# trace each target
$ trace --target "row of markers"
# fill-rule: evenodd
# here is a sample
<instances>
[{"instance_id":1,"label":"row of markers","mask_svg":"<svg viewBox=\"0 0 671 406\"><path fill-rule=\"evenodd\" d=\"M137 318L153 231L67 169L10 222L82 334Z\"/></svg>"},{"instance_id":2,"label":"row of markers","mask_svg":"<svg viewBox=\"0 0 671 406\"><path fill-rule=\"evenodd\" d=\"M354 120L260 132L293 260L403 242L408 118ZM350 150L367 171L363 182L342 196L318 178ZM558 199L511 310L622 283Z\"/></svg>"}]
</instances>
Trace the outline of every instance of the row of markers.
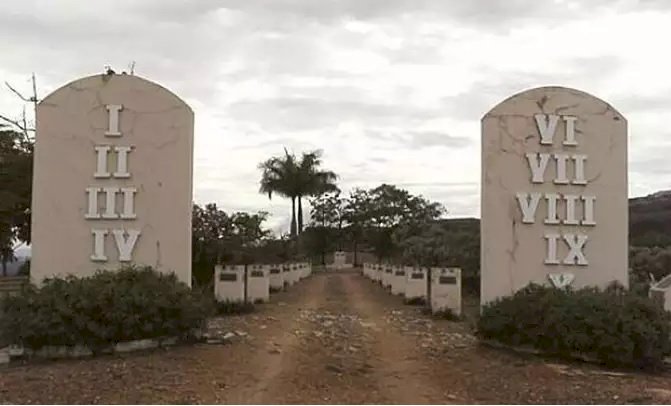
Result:
<instances>
[{"instance_id":1,"label":"row of markers","mask_svg":"<svg viewBox=\"0 0 671 406\"><path fill-rule=\"evenodd\" d=\"M290 287L311 275L313 267L308 263L303 262L299 263L270 264L230 265L216 265L214 273L214 292L217 300L223 302L241 302L245 301L255 303L268 301L271 292L284 290Z\"/></svg>"},{"instance_id":2,"label":"row of markers","mask_svg":"<svg viewBox=\"0 0 671 406\"><path fill-rule=\"evenodd\" d=\"M403 296L406 302L424 302L431 307L433 313L449 311L457 316L461 314L461 269L453 267L416 267L388 264L379 264L363 263L362 274L366 277L380 285L394 295Z\"/></svg>"}]
</instances>

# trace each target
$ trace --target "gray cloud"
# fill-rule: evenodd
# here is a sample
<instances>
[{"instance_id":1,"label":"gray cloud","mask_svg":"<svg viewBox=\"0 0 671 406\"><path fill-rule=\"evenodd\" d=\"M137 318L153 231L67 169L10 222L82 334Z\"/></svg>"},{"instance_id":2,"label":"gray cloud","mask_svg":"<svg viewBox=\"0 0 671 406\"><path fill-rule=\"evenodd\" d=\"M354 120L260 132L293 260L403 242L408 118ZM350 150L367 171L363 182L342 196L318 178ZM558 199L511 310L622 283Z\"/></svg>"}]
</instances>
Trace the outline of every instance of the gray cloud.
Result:
<instances>
[{"instance_id":1,"label":"gray cloud","mask_svg":"<svg viewBox=\"0 0 671 406\"><path fill-rule=\"evenodd\" d=\"M671 110L671 89L659 90L659 94L651 95L621 94L613 96L612 98L614 102L613 105L624 114L633 113L639 113L643 112L650 113L659 113Z\"/></svg>"},{"instance_id":2,"label":"gray cloud","mask_svg":"<svg viewBox=\"0 0 671 406\"><path fill-rule=\"evenodd\" d=\"M415 147L430 147L439 146L456 148L460 148L471 144L471 140L465 137L454 136L441 132L425 131L423 132L418 132L410 133L411 141L411 145Z\"/></svg>"},{"instance_id":3,"label":"gray cloud","mask_svg":"<svg viewBox=\"0 0 671 406\"><path fill-rule=\"evenodd\" d=\"M448 115L453 118L465 121L479 120L483 115L497 104L513 94L535 87L553 85L582 88L582 84L588 84L595 86L611 77L621 69L624 63L621 57L612 55L605 55L588 58L574 58L560 63L561 69L557 72L497 71L492 67L480 67L481 76L492 78L475 82L468 90L453 96L443 98L442 103Z\"/></svg>"},{"instance_id":4,"label":"gray cloud","mask_svg":"<svg viewBox=\"0 0 671 406\"><path fill-rule=\"evenodd\" d=\"M263 141L253 143L244 145L238 145L231 148L233 150L258 150L260 149L276 155L283 153L283 149L286 148L290 151L298 151L318 149L316 145L312 142L306 141L293 136L294 137L262 137L267 139ZM258 140L261 136L256 136L253 140Z\"/></svg>"},{"instance_id":5,"label":"gray cloud","mask_svg":"<svg viewBox=\"0 0 671 406\"><path fill-rule=\"evenodd\" d=\"M332 100L315 97L278 97L261 100L245 100L231 104L227 111L228 115L237 120L250 121L261 124L269 131L297 131L318 129L337 125L344 122L352 121L363 122L370 126L391 125L404 125L414 121L421 121L440 116L438 110L424 109L409 104L368 102L354 99L350 100Z\"/></svg>"},{"instance_id":6,"label":"gray cloud","mask_svg":"<svg viewBox=\"0 0 671 406\"><path fill-rule=\"evenodd\" d=\"M466 137L456 136L451 135L445 132L437 131L416 131L410 130L402 132L396 131L391 132L383 131L375 131L369 130L366 135L372 139L382 140L389 143L388 147L394 149L401 147L405 147L413 149L436 147L461 148L472 144L472 140Z\"/></svg>"},{"instance_id":7,"label":"gray cloud","mask_svg":"<svg viewBox=\"0 0 671 406\"><path fill-rule=\"evenodd\" d=\"M443 188L456 189L469 190L476 189L480 184L473 182L401 182L396 185L403 187L428 187Z\"/></svg>"},{"instance_id":8,"label":"gray cloud","mask_svg":"<svg viewBox=\"0 0 671 406\"><path fill-rule=\"evenodd\" d=\"M580 3L578 11L571 7L577 3L561 2L550 0L511 0L502 2L483 0L465 1L455 0L333 0L326 2L294 0L225 0L221 3L225 8L261 15L279 16L278 20L307 20L327 24L349 19L371 21L396 18L408 15L421 15L438 16L462 25L471 25L482 29L495 31L508 30L531 20L535 21L556 22L591 17L604 10L641 10L667 8L671 7L667 1L661 0L616 1L610 0L595 0L588 3Z\"/></svg>"},{"instance_id":9,"label":"gray cloud","mask_svg":"<svg viewBox=\"0 0 671 406\"><path fill-rule=\"evenodd\" d=\"M50 91L78 76L102 72L104 64L112 65L117 71L124 70L131 61L136 61L136 73L166 84L184 97L202 97L212 93L211 83L216 81L218 65L212 63L212 55L220 55L228 44L236 42L244 33L218 23L210 8L198 6L188 8L184 2L169 1L161 2L161 8L164 12L152 13L157 10L148 6L132 8L124 5L145 2L107 3L105 8L89 3L76 3L72 2L39 4L35 2L27 1L10 13L0 13L0 40L5 44L17 44L11 47L12 56L3 62L4 67L19 72L36 72L43 90ZM170 12L181 12L182 16L179 20ZM225 36L230 42L220 41L217 36Z\"/></svg>"},{"instance_id":10,"label":"gray cloud","mask_svg":"<svg viewBox=\"0 0 671 406\"><path fill-rule=\"evenodd\" d=\"M326 2L317 2L294 0L249 0L241 2L235 0L223 1L225 7L249 12L262 13L266 12L278 15L292 15L327 22L347 18L366 20L402 15L408 13L435 13L446 14L459 18L470 20L494 21L503 19L518 18L551 13L549 9L555 10L560 9L552 2L520 0L503 3L493 2L476 2L421 0L338 0Z\"/></svg>"},{"instance_id":11,"label":"gray cloud","mask_svg":"<svg viewBox=\"0 0 671 406\"><path fill-rule=\"evenodd\" d=\"M631 159L630 166L630 171L642 175L647 175L666 176L671 175L671 165L668 157L671 156L671 144L667 143L661 143L652 147L641 148L632 154L635 156Z\"/></svg>"}]
</instances>

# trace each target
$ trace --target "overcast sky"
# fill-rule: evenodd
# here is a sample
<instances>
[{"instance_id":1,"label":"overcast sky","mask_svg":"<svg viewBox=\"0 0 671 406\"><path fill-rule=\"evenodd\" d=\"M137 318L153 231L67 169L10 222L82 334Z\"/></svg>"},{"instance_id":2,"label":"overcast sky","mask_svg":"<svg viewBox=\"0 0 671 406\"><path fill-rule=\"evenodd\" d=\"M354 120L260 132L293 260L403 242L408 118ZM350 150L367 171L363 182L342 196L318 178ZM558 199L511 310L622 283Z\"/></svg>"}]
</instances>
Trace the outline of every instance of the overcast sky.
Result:
<instances>
[{"instance_id":1,"label":"overcast sky","mask_svg":"<svg viewBox=\"0 0 671 406\"><path fill-rule=\"evenodd\" d=\"M671 32L671 0L614 1L490 0L118 0L104 2L85 0L5 0L0 19L0 78L27 92L31 71L37 74L40 97L76 78L102 72L106 64L121 72L134 60L136 74L167 87L185 99L196 113L194 197L197 203L215 202L226 210L265 210L274 214L269 225L276 227L288 224L289 202L258 195L258 162L281 153L284 146L297 153L314 148L323 149L325 166L339 173L343 190L392 183L445 204L451 217L479 216L480 118L492 106L514 93L535 86L558 85L578 88L605 99L628 118L630 137L630 196L640 196L671 187L671 127L663 120L671 115L671 59L667 50ZM22 108L10 93L0 88L0 113L18 116Z\"/></svg>"}]
</instances>

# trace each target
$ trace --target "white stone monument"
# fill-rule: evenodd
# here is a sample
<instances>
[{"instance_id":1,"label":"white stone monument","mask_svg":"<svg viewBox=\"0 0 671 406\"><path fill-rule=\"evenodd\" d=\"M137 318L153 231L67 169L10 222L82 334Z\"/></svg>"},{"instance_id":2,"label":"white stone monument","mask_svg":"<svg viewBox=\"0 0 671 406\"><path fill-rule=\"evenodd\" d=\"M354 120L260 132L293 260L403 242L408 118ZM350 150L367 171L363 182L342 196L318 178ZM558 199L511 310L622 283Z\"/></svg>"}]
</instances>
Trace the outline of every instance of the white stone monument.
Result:
<instances>
[{"instance_id":1,"label":"white stone monument","mask_svg":"<svg viewBox=\"0 0 671 406\"><path fill-rule=\"evenodd\" d=\"M384 272L383 268L381 264L376 264L375 266L374 264L373 280L381 285Z\"/></svg>"},{"instance_id":2,"label":"white stone monument","mask_svg":"<svg viewBox=\"0 0 671 406\"><path fill-rule=\"evenodd\" d=\"M649 297L653 299L658 301L663 306L666 311L671 311L671 274L663 278L659 281L650 287L649 292Z\"/></svg>"},{"instance_id":3,"label":"white stone monument","mask_svg":"<svg viewBox=\"0 0 671 406\"><path fill-rule=\"evenodd\" d=\"M384 265L383 266L383 272L381 277L382 287L390 289L391 285L393 276L393 269L392 265L388 264Z\"/></svg>"},{"instance_id":4,"label":"white stone monument","mask_svg":"<svg viewBox=\"0 0 671 406\"><path fill-rule=\"evenodd\" d=\"M225 265L227 266L215 265L214 285L215 297L217 301L226 302L243 302L245 298L245 272L244 265Z\"/></svg>"},{"instance_id":5,"label":"white stone monument","mask_svg":"<svg viewBox=\"0 0 671 406\"><path fill-rule=\"evenodd\" d=\"M261 303L269 301L270 285L270 266L257 264L253 265L248 265L247 270L247 301L253 303Z\"/></svg>"},{"instance_id":6,"label":"white stone monument","mask_svg":"<svg viewBox=\"0 0 671 406\"><path fill-rule=\"evenodd\" d=\"M404 295L406 286L406 274L405 270L403 266L393 266L393 273L391 279L391 293L395 295Z\"/></svg>"},{"instance_id":7,"label":"white stone monument","mask_svg":"<svg viewBox=\"0 0 671 406\"><path fill-rule=\"evenodd\" d=\"M628 286L627 122L624 117L607 103L581 91L559 87L542 87L522 92L502 102L482 118L481 269L481 300L483 304L500 297L510 295L531 282L561 286L571 283L575 287L594 286L605 287L614 280Z\"/></svg>"},{"instance_id":8,"label":"white stone monument","mask_svg":"<svg viewBox=\"0 0 671 406\"><path fill-rule=\"evenodd\" d=\"M373 265L369 263L364 263L363 266L363 274L366 278L371 279L373 279L372 273L373 267Z\"/></svg>"},{"instance_id":9,"label":"white stone monument","mask_svg":"<svg viewBox=\"0 0 671 406\"><path fill-rule=\"evenodd\" d=\"M150 265L163 272L174 272L181 281L191 285L191 235L193 135L194 115L188 105L173 93L157 84L133 75L102 74L78 79L56 90L39 103L36 114L37 128L34 161L32 208L32 246L31 279L38 284L46 277L67 275L89 276L99 269L115 269L124 264Z\"/></svg>"},{"instance_id":10,"label":"white stone monument","mask_svg":"<svg viewBox=\"0 0 671 406\"><path fill-rule=\"evenodd\" d=\"M431 287L430 304L433 313L449 310L456 316L460 316L462 311L461 286L461 272L460 268L431 268Z\"/></svg>"},{"instance_id":11,"label":"white stone monument","mask_svg":"<svg viewBox=\"0 0 671 406\"><path fill-rule=\"evenodd\" d=\"M301 279L305 279L306 278L310 275L310 271L311 265L310 263L304 263L301 263Z\"/></svg>"},{"instance_id":12,"label":"white stone monument","mask_svg":"<svg viewBox=\"0 0 671 406\"><path fill-rule=\"evenodd\" d=\"M292 284L295 284L300 281L299 276L299 272L298 265L297 263L294 263L290 264L290 269L289 276L292 280Z\"/></svg>"},{"instance_id":13,"label":"white stone monument","mask_svg":"<svg viewBox=\"0 0 671 406\"><path fill-rule=\"evenodd\" d=\"M406 301L410 301L418 299L427 299L427 273L425 269L418 267L406 267L406 286L404 294Z\"/></svg>"},{"instance_id":14,"label":"white stone monument","mask_svg":"<svg viewBox=\"0 0 671 406\"><path fill-rule=\"evenodd\" d=\"M293 286L295 282L293 278L293 272L292 274L291 264L283 264L282 267L282 271L284 283L285 288Z\"/></svg>"},{"instance_id":15,"label":"white stone monument","mask_svg":"<svg viewBox=\"0 0 671 406\"><path fill-rule=\"evenodd\" d=\"M341 251L336 251L334 254L334 262L333 264L334 268L338 270L343 269L347 267L346 260L346 253Z\"/></svg>"},{"instance_id":16,"label":"white stone monument","mask_svg":"<svg viewBox=\"0 0 671 406\"><path fill-rule=\"evenodd\" d=\"M284 274L282 271L282 265L275 264L270 267L269 272L269 281L270 289L274 291L278 291L283 290L284 286Z\"/></svg>"}]
</instances>

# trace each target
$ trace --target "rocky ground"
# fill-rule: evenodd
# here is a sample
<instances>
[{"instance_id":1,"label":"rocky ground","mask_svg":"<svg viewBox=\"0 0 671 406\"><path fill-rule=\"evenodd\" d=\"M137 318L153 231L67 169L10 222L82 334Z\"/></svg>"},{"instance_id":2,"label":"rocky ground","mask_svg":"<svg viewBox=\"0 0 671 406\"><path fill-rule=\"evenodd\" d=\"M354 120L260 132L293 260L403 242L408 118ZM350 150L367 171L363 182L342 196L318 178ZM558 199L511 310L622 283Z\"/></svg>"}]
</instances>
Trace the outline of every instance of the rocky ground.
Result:
<instances>
[{"instance_id":1,"label":"rocky ground","mask_svg":"<svg viewBox=\"0 0 671 406\"><path fill-rule=\"evenodd\" d=\"M4 403L355 403L636 403L671 403L671 374L649 375L631 372L611 371L584 364L572 364L527 357L479 346L467 324L433 319L422 314L419 308L403 305L401 298L389 295L376 285L354 272L314 274L286 292L273 295L271 303L261 306L255 314L212 320L209 333L211 343L91 359L35 363L12 366L0 371L0 400Z\"/></svg>"}]
</instances>

